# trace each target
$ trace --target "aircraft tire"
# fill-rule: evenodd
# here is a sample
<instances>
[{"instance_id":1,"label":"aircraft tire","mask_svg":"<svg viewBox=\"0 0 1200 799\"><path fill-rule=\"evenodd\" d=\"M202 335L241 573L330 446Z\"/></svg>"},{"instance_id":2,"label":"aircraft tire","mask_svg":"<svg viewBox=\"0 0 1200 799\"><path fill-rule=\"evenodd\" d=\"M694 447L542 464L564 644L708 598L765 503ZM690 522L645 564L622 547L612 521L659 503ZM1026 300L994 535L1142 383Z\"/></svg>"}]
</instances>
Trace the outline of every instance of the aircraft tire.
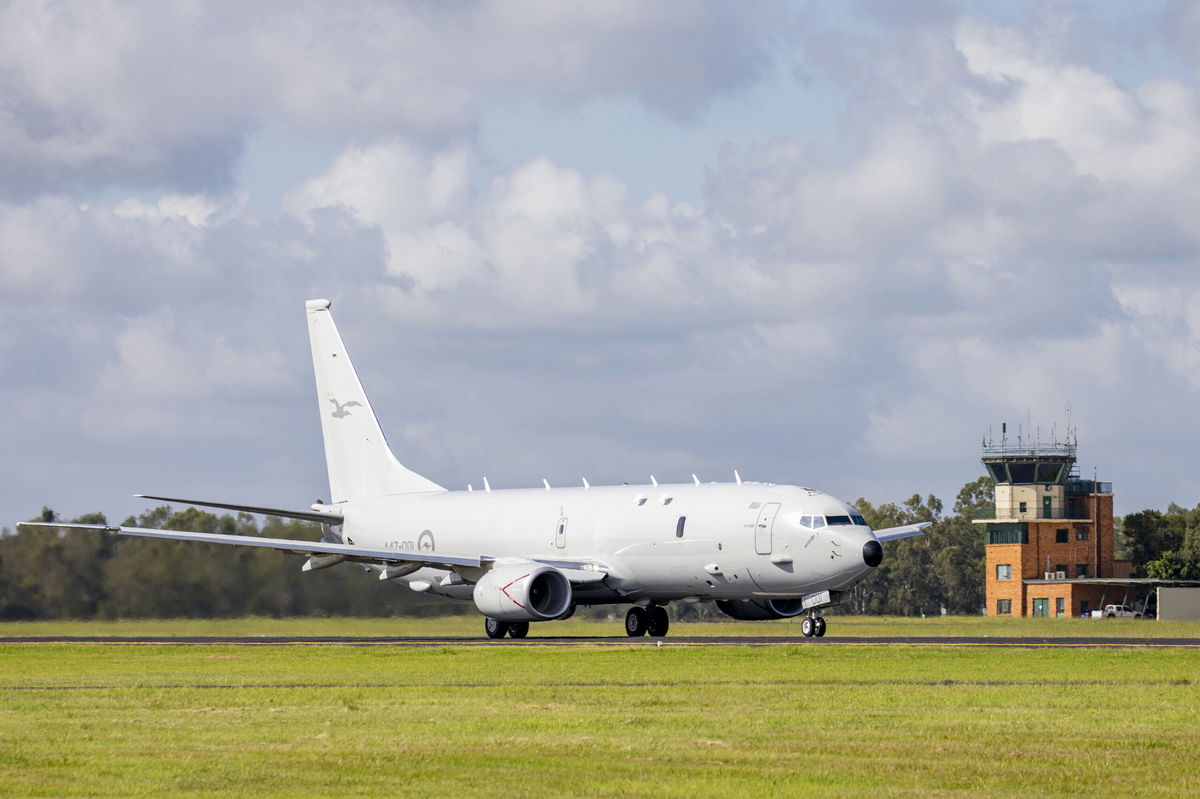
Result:
<instances>
[{"instance_id":1,"label":"aircraft tire","mask_svg":"<svg viewBox=\"0 0 1200 799\"><path fill-rule=\"evenodd\" d=\"M490 618L485 618L485 632L490 639L502 639L509 630L509 624L501 621Z\"/></svg>"},{"instance_id":2,"label":"aircraft tire","mask_svg":"<svg viewBox=\"0 0 1200 799\"><path fill-rule=\"evenodd\" d=\"M665 637L668 633L670 622L666 609L660 606L654 606L648 609L647 630L647 634L652 637Z\"/></svg>"},{"instance_id":3,"label":"aircraft tire","mask_svg":"<svg viewBox=\"0 0 1200 799\"><path fill-rule=\"evenodd\" d=\"M815 626L812 616L803 618L801 625L801 630L804 637L809 638L813 637L815 633Z\"/></svg>"},{"instance_id":4,"label":"aircraft tire","mask_svg":"<svg viewBox=\"0 0 1200 799\"><path fill-rule=\"evenodd\" d=\"M530 627L529 622L513 622L508 624L508 633L511 638L516 639L523 639L527 637Z\"/></svg>"},{"instance_id":5,"label":"aircraft tire","mask_svg":"<svg viewBox=\"0 0 1200 799\"><path fill-rule=\"evenodd\" d=\"M822 617L816 617L814 622L815 626L814 635L819 638L825 636L827 625L825 619Z\"/></svg>"},{"instance_id":6,"label":"aircraft tire","mask_svg":"<svg viewBox=\"0 0 1200 799\"><path fill-rule=\"evenodd\" d=\"M646 634L648 626L647 612L639 606L633 606L627 613L625 621L625 629L628 637L639 637Z\"/></svg>"}]
</instances>

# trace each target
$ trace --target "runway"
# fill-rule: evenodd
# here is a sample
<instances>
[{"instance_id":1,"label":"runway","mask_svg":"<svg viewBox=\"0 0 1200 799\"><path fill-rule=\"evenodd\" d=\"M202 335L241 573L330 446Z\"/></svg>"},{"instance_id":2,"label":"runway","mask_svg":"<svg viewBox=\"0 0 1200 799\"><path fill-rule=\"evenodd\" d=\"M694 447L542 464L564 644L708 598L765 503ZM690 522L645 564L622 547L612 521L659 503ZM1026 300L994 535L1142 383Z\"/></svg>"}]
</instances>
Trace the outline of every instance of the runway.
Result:
<instances>
[{"instance_id":1,"label":"runway","mask_svg":"<svg viewBox=\"0 0 1200 799\"><path fill-rule=\"evenodd\" d=\"M611 647L703 647L726 646L759 647L797 646L812 647L847 646L900 647L904 646L937 647L1033 648L1200 648L1200 638L1040 637L868 637L834 636L819 639L790 636L741 637L737 636L642 638L608 636L600 637L561 637L551 636L493 640L482 637L412 637L198 636L193 637L175 636L21 636L17 637L0 637L0 645L187 646L336 646L409 648L434 647L506 647L592 646Z\"/></svg>"}]
</instances>

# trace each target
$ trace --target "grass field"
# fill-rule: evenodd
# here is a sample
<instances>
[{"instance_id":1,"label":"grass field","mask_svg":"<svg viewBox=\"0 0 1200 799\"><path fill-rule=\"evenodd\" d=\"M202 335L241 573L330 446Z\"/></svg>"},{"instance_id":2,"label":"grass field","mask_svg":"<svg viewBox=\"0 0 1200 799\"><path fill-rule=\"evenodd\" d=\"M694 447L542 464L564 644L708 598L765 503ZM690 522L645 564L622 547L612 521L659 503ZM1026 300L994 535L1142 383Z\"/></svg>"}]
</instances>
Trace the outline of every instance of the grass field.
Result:
<instances>
[{"instance_id":1,"label":"grass field","mask_svg":"<svg viewBox=\"0 0 1200 799\"><path fill-rule=\"evenodd\" d=\"M16 645L0 643L0 795L11 796L654 796L1200 796L1200 650L1178 648L993 649L968 647L724 646L381 647ZM285 634L443 635L446 620L251 620L121 625L1 625L0 636L47 634ZM1061 622L1045 633L1039 620L999 620L1026 635L1082 635L1089 628L1127 636L1137 629L1133 621ZM841 617L835 620L846 635L871 634L872 625ZM936 620L936 624L968 626L971 634L999 634L965 620ZM465 635L478 635L476 619L454 620ZM719 625L722 635L758 625ZM883 630L918 629L892 620ZM680 636L707 629L679 626ZM1170 635L1197 635L1197 625Z\"/></svg>"},{"instance_id":2,"label":"grass field","mask_svg":"<svg viewBox=\"0 0 1200 799\"><path fill-rule=\"evenodd\" d=\"M365 636L482 637L483 617L473 614L432 618L297 618L183 619L119 621L43 622L0 622L0 639L15 636L70 635L95 636L188 636L221 635ZM1200 637L1200 622L1176 622L1133 619L1107 619L1095 620L1038 618L950 617L942 618L829 616L828 637L886 636L1099 637ZM801 636L799 619L756 623L728 621L672 624L671 636ZM576 619L531 625L530 636L601 636L624 637L623 616L609 620Z\"/></svg>"}]
</instances>

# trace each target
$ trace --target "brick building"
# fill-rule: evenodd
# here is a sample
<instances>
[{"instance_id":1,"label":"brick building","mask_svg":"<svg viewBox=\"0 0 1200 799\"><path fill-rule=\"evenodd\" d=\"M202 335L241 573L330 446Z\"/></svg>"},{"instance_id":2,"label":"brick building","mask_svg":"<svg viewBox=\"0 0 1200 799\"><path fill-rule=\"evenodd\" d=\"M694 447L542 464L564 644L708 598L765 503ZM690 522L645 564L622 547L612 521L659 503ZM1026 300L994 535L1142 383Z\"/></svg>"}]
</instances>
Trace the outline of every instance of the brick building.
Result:
<instances>
[{"instance_id":1,"label":"brick building","mask_svg":"<svg viewBox=\"0 0 1200 799\"><path fill-rule=\"evenodd\" d=\"M1114 581L1130 577L1127 562L1115 562L1112 484L1078 478L1075 442L1025 445L1020 441L1013 447L1003 434L1000 444L984 441L982 461L995 483L995 505L976 514L975 523L986 527L986 616L1078 616L1102 607L1103 602L1121 601L1112 590Z\"/></svg>"}]
</instances>

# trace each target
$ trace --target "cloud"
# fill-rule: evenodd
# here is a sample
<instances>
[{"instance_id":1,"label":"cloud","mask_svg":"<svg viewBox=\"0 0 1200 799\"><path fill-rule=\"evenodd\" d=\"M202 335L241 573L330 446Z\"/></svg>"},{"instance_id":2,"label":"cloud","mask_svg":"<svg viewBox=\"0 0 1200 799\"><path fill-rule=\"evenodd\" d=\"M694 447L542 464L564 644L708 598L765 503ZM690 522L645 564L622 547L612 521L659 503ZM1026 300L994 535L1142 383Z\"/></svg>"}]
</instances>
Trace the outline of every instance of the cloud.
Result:
<instances>
[{"instance_id":1,"label":"cloud","mask_svg":"<svg viewBox=\"0 0 1200 799\"><path fill-rule=\"evenodd\" d=\"M495 5L359 5L331 11L306 5L178 8L28 6L0 11L0 60L13 88L0 103L0 287L2 435L14 451L79 463L72 486L107 468L136 491L150 473L177 489L285 506L324 491L299 302L327 295L382 419L404 461L443 482L506 485L635 479L755 475L885 500L919 491L952 491L975 472L972 444L987 425L1032 411L1046 419L1071 400L1084 436L1148 504L1165 491L1191 491L1180 455L1169 484L1132 473L1129 437L1167 460L1195 425L1186 412L1200 397L1200 263L1196 82L1176 73L1126 81L1062 43L1081 34L1069 14L1002 23L946 5L890 5L885 26L834 23L772 48L771 12L686 4L533 5L516 14ZM631 189L626 180L559 157L498 164L473 129L491 105L530 99L563 107L597 96L633 96L682 126L786 52L799 73L844 104L833 141L782 125L773 137L714 146L701 202ZM271 117L338 154L292 187L278 215L250 206L227 177L247 131ZM20 497L49 492L55 467L43 457L5 478ZM78 50L79 66L54 56Z\"/></svg>"},{"instance_id":2,"label":"cloud","mask_svg":"<svg viewBox=\"0 0 1200 799\"><path fill-rule=\"evenodd\" d=\"M695 117L715 98L748 86L766 65L767 51L759 40L780 16L770 5L613 2L601 6L522 3L438 4L361 1L330 7L280 1L247 6L235 3L7 4L0 11L0 184L8 197L23 197L66 184L88 186L114 180L127 186L165 186L183 192L227 192L246 139L256 128L279 120L312 136L369 140L405 133L413 140L435 142L472 134L485 105L509 98L567 104L598 96L627 96L673 118Z\"/></svg>"}]
</instances>

